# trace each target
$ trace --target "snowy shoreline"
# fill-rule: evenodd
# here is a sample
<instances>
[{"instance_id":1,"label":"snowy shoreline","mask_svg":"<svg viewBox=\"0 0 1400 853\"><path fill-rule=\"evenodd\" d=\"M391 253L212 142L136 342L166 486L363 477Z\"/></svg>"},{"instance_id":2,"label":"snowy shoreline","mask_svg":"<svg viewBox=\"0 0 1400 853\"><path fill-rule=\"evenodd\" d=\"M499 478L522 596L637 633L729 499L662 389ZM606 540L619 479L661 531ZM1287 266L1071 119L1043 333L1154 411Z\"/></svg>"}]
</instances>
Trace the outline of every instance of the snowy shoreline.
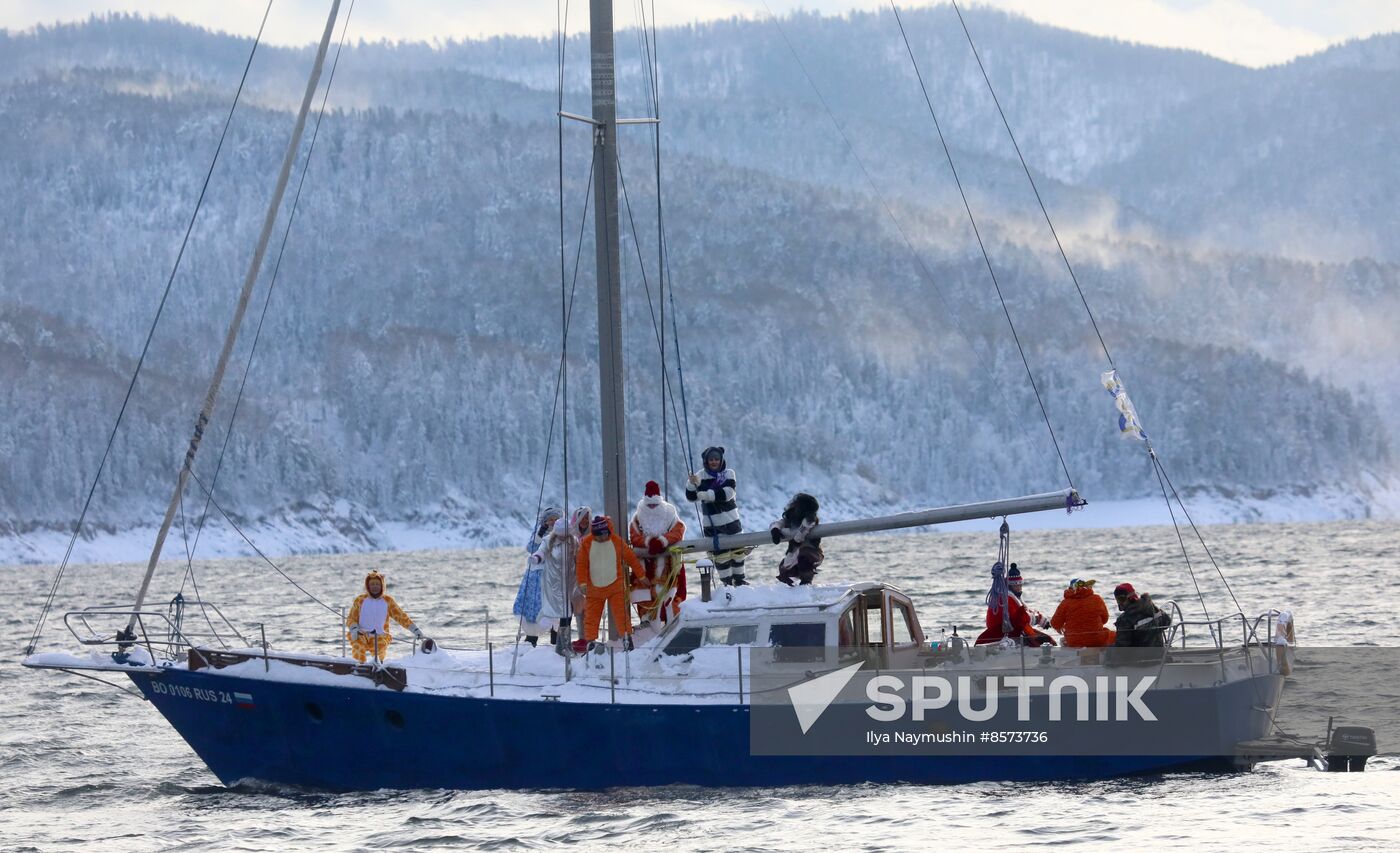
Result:
<instances>
[{"instance_id":1,"label":"snowy shoreline","mask_svg":"<svg viewBox=\"0 0 1400 853\"><path fill-rule=\"evenodd\" d=\"M520 544L528 534L520 518L483 516L458 510L415 513L409 520L381 520L340 500L313 509L306 507L241 524L243 532L269 557L315 554L495 548ZM1196 524L1298 523L1372 519L1400 519L1400 484L1363 493L1338 487L1300 488L1291 492L1250 495L1221 491L1185 496L1187 507ZM1075 513L1047 512L1019 516L1015 526L1020 530L1135 527L1171 524L1171 518L1161 498L1137 498L1095 502ZM91 529L75 544L72 563L106 563L146 561L156 533L155 525L135 525L116 529ZM57 564L66 550L71 531L54 526L36 526L28 531L0 535L0 566ZM200 539L196 556L201 559L255 556L247 541L222 519L211 519ZM827 505L822 514L831 520L903 510L909 507ZM770 499L744 506L747 529L758 529L778 514L779 502ZM941 525L934 529L952 532L994 531L997 522L984 519ZM167 541L163 559L184 559L184 545L177 528Z\"/></svg>"}]
</instances>

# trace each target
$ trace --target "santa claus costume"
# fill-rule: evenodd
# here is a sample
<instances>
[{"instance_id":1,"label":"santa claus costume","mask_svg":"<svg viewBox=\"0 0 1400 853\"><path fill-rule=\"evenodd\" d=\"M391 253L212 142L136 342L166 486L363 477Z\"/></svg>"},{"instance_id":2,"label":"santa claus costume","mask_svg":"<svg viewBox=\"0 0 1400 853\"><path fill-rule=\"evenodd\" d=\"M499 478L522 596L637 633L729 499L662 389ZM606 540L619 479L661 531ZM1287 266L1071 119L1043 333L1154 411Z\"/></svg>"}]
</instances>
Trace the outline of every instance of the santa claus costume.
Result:
<instances>
[{"instance_id":1,"label":"santa claus costume","mask_svg":"<svg viewBox=\"0 0 1400 853\"><path fill-rule=\"evenodd\" d=\"M675 506L662 497L659 483L649 481L630 521L628 534L631 545L647 552L642 562L646 578L655 585L634 589L633 596L639 618L644 622L657 618L664 624L679 613L680 603L686 599L684 564L678 556L666 554L667 549L683 538L686 529Z\"/></svg>"}]
</instances>

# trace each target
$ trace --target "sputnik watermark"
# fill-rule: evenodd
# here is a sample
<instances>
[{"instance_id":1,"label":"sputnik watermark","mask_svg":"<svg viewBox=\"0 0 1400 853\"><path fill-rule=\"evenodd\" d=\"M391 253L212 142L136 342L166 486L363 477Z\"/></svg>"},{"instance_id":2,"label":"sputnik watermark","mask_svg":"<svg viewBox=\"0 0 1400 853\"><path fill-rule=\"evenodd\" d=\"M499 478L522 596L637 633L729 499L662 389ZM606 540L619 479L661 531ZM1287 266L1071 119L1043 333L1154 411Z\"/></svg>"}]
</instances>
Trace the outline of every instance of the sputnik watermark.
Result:
<instances>
[{"instance_id":1,"label":"sputnik watermark","mask_svg":"<svg viewBox=\"0 0 1400 853\"><path fill-rule=\"evenodd\" d=\"M869 704L864 713L877 722L896 722L908 716L915 722L924 722L927 713L950 707L955 701L958 714L970 723L994 720L1000 708L1002 687L1015 690L1017 722L1030 722L1033 691L1041 691L1048 701L1048 720L1055 723L1064 719L1066 693L1073 696L1073 719L1080 722L1128 721L1135 717L1149 722L1158 720L1143 696L1156 683L1156 677L1096 676L1093 681L1076 675L1062 675L1048 680L1042 676L962 676L952 679L940 676L918 675L906 678L886 673L869 678L864 688ZM807 734L863 665L855 664L788 688L787 692L803 735Z\"/></svg>"},{"instance_id":2,"label":"sputnik watermark","mask_svg":"<svg viewBox=\"0 0 1400 853\"><path fill-rule=\"evenodd\" d=\"M984 683L969 676L958 676L955 691L951 680L941 676L913 676L908 685L911 701L899 694L906 689L906 681L898 675L875 676L866 684L866 696L874 704L865 711L873 719L880 722L892 722L902 719L912 710L912 720L924 722L926 712L948 707L956 696L958 714L964 719L973 722L984 722L997 717L1001 686L1016 689L1017 721L1024 722L1031 720L1032 691L1043 687L1048 699L1048 719L1053 722L1063 720L1063 700L1066 692L1074 691L1074 721L1129 721L1133 712L1143 721L1156 721L1157 717L1144 701L1144 695L1156 681L1155 675L1140 678L1096 676L1092 689L1087 679L1074 675L1061 675L1048 681L1042 676L987 676ZM973 707L978 692L983 693L982 708ZM1092 717L1090 713L1091 695L1094 699Z\"/></svg>"}]
</instances>

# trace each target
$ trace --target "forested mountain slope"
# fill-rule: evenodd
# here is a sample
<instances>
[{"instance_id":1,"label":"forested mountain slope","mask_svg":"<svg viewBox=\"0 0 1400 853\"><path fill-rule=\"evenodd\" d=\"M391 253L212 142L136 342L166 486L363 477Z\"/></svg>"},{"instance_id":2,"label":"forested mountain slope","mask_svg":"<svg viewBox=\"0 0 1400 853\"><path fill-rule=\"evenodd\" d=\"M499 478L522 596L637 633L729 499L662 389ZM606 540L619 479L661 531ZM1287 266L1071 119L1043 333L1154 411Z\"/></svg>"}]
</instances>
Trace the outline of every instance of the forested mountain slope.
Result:
<instances>
[{"instance_id":1,"label":"forested mountain slope","mask_svg":"<svg viewBox=\"0 0 1400 853\"><path fill-rule=\"evenodd\" d=\"M787 493L806 487L838 511L975 499L1064 486L1059 465L889 15L788 18L783 25L875 180L869 184L769 20L661 31L666 216L693 440L728 446L756 522ZM1393 480L1400 363L1400 283L1391 188L1400 174L1383 157L1395 115L1374 109L1394 89L1395 39L1377 38L1278 68L1252 71L1193 54L1098 40L979 10L968 19L1115 358L1179 486L1257 495L1343 489L1359 496L1352 513ZM441 47L361 45L346 50L218 485L220 501L240 519L288 518L334 505L349 537L389 522L459 526L480 542L514 542L534 506L547 437L560 341L553 43L496 38ZM21 536L71 525L96 465L200 185L249 42L165 22L118 17L0 37L0 249L0 535ZM1093 500L1150 495L1157 486L1137 448L1115 436L1111 403L1096 383L1104 358L947 7L907 15L994 264L1076 485ZM96 502L93 518L107 531L152 523L167 497L268 199L310 53L263 47ZM656 285L654 186L648 135L629 128L622 161L641 248L624 234L633 483L661 477L659 367L637 256ZM569 345L572 497L591 498L597 446L590 222ZM590 153L585 131L568 126L565 201L571 267ZM196 473L211 476L253 327L249 327ZM584 43L573 41L568 107L586 113ZM620 76L625 112L643 112L637 69ZM685 468L669 417L672 486Z\"/></svg>"}]
</instances>

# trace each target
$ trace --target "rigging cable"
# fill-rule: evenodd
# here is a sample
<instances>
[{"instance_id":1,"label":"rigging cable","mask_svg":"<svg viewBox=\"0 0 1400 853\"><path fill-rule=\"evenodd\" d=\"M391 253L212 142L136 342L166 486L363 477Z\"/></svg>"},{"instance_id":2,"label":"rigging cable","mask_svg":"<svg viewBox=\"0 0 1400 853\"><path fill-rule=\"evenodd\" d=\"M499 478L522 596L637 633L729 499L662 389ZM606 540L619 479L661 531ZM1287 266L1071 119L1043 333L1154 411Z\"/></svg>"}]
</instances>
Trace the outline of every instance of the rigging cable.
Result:
<instances>
[{"instance_id":1,"label":"rigging cable","mask_svg":"<svg viewBox=\"0 0 1400 853\"><path fill-rule=\"evenodd\" d=\"M1175 514L1168 496L1163 474L1160 468L1156 463L1156 456L1149 446L1149 451L1153 464L1153 469L1157 476L1165 502L1190 576L1196 591L1200 605L1207 621L1211 620L1210 615L1201 589L1198 582L1179 526L1176 520Z\"/></svg>"},{"instance_id":2,"label":"rigging cable","mask_svg":"<svg viewBox=\"0 0 1400 853\"><path fill-rule=\"evenodd\" d=\"M556 0L557 96L558 166L558 195L561 344L561 364L560 373L563 414L561 443L563 478L563 509L566 519L572 518L569 496L568 387L568 376L566 360L570 301L566 292L566 264L564 186L564 145L563 116L568 18L568 0L561 4ZM546 472L549 458L546 453ZM536 522L540 510L537 505ZM542 501L543 489L538 500ZM567 601L565 609L570 609Z\"/></svg>"},{"instance_id":3,"label":"rigging cable","mask_svg":"<svg viewBox=\"0 0 1400 853\"><path fill-rule=\"evenodd\" d=\"M186 552L186 557L189 568L186 576L192 584L199 608L213 636L224 648L228 648L228 644L222 639L205 606L199 589L192 562L193 555L187 530L183 490L180 495L179 506L179 512L182 537ZM184 582L182 581L181 588L174 600L179 601L183 599ZM206 502L205 513L209 509Z\"/></svg>"},{"instance_id":4,"label":"rigging cable","mask_svg":"<svg viewBox=\"0 0 1400 853\"><path fill-rule=\"evenodd\" d=\"M999 114L1051 233L1055 241L1059 253L1072 280L1102 348L1111 367L1116 367L1099 327L1041 196L1007 118L993 87L956 0L951 1L963 31ZM898 19L898 9L894 11Z\"/></svg>"},{"instance_id":5,"label":"rigging cable","mask_svg":"<svg viewBox=\"0 0 1400 853\"><path fill-rule=\"evenodd\" d=\"M907 232L893 212L874 180L872 175L834 114L821 91L789 38L781 22L764 0L764 7L798 66L838 134L844 142L846 149L862 172L873 195L896 230L925 281L932 286L952 325L952 330L967 343L969 348L975 352L979 349L974 340L963 328L959 314L946 295L919 252L915 249ZM1005 388L999 383L995 383L1012 422L1018 421ZM1066 475L1072 486L1072 479Z\"/></svg>"},{"instance_id":6,"label":"rigging cable","mask_svg":"<svg viewBox=\"0 0 1400 853\"><path fill-rule=\"evenodd\" d=\"M1063 261L1111 368L1117 368L1100 330L1099 326L1056 230L990 79L957 1L951 1L965 37L1030 185ZM1151 442L1144 437L1155 470L1165 482L1177 502L1239 612L1243 612L1223 572L1170 480ZM1175 527L1175 514L1170 508L1171 499L1166 499ZM1183 540L1182 547L1184 557L1186 552ZM1189 555L1186 559L1189 568Z\"/></svg>"},{"instance_id":7,"label":"rigging cable","mask_svg":"<svg viewBox=\"0 0 1400 853\"><path fill-rule=\"evenodd\" d=\"M669 459L664 410L668 397L682 452L686 460L686 476L691 473L691 466L698 463L691 434L683 367L684 361L680 347L673 278L669 262L669 246L663 212L660 130L659 66L655 4L653 0L649 23L644 0L637 0L640 34L650 33L650 40L642 39L642 50L650 88L653 123L652 151L656 189L658 269L658 309L648 309L659 314L659 324L654 316L653 325L658 327L663 404L662 424L664 493L669 495ZM677 375L674 389L670 384L665 345L666 311L669 302L671 317L672 348L675 353ZM703 516L697 502L692 505L698 527L703 527ZM675 391L679 390L681 417L676 418ZM622 167L619 159L618 168L621 176ZM629 221L632 216L629 203ZM623 185L624 199L627 193Z\"/></svg>"},{"instance_id":8,"label":"rigging cable","mask_svg":"<svg viewBox=\"0 0 1400 853\"><path fill-rule=\"evenodd\" d=\"M655 55L655 26L654 1L652 18L648 23L645 0L636 0L635 8L638 21L637 32L640 52L646 74L653 129L652 151L655 170L657 227L658 287L658 303L660 335L659 356L662 416L662 494L669 494L669 433L665 426L665 409L669 398L674 410L674 401L667 384L667 348L665 342L666 279L662 237L663 227L660 163L660 128L658 74ZM640 261L640 245L638 251Z\"/></svg>"},{"instance_id":9,"label":"rigging cable","mask_svg":"<svg viewBox=\"0 0 1400 853\"><path fill-rule=\"evenodd\" d=\"M225 455L229 445L260 339L282 263L317 140L348 29L355 2L350 1L336 52L300 174L259 318L233 405L210 483L205 503L197 524L193 544L186 543L187 557L186 578L193 582L198 597L197 581L194 577L193 556L196 551L208 518L208 510L220 476ZM184 584L183 580L180 590L183 594ZM182 535L185 526L182 518Z\"/></svg>"},{"instance_id":10,"label":"rigging cable","mask_svg":"<svg viewBox=\"0 0 1400 853\"><path fill-rule=\"evenodd\" d=\"M666 347L664 343L668 300L671 314L673 349L675 353L677 378L675 383L680 393L684 423L677 425L678 438L682 441L682 453L687 457L687 475L690 466L696 459L689 425L681 351L679 345L677 311L674 296L674 283L669 264L669 243L665 226L663 201L660 132L659 62L655 4L653 0L650 21L647 20L644 0L638 0L638 7L643 32L650 31L650 41L644 43L654 121L652 146L657 205L658 261L658 309L660 317L660 329L663 340L661 347L661 365L663 374L669 377L666 367ZM674 390L670 390L671 404L674 411Z\"/></svg>"},{"instance_id":11,"label":"rigging cable","mask_svg":"<svg viewBox=\"0 0 1400 853\"><path fill-rule=\"evenodd\" d=\"M938 136L953 178L968 216L969 221L1006 319L1063 470L1071 488L1075 488L1074 483L1050 420L1043 400L1007 305L967 196L955 166L950 150L907 36L897 7L892 0L891 4L901 35Z\"/></svg>"},{"instance_id":12,"label":"rigging cable","mask_svg":"<svg viewBox=\"0 0 1400 853\"><path fill-rule=\"evenodd\" d=\"M338 622L342 611L332 607L310 592L267 556L239 526L213 497L209 490L191 468L190 475L194 481L209 498L210 502L218 513L223 517L225 521L253 550L258 556L293 586L314 602L337 616Z\"/></svg>"},{"instance_id":13,"label":"rigging cable","mask_svg":"<svg viewBox=\"0 0 1400 853\"><path fill-rule=\"evenodd\" d=\"M534 519L530 521L532 533L543 506L543 496L547 480L549 458L551 454L556 424L559 415L561 390L566 376L567 352L567 342L579 273L584 236L588 218L594 171L598 160L595 147L588 175L573 273L564 317L563 340L556 379L550 423ZM567 422L567 411L562 421ZM569 510L565 506L566 516Z\"/></svg>"},{"instance_id":14,"label":"rigging cable","mask_svg":"<svg viewBox=\"0 0 1400 853\"><path fill-rule=\"evenodd\" d=\"M1230 586L1198 528L1172 482L1160 460L1159 456L1153 451L1152 458L1159 473L1164 479L1173 496L1182 510L1201 545L1220 577L1238 612L1244 614Z\"/></svg>"},{"instance_id":15,"label":"rigging cable","mask_svg":"<svg viewBox=\"0 0 1400 853\"><path fill-rule=\"evenodd\" d=\"M625 173L620 154L621 144L619 140L615 154L615 158L621 190L640 270L641 280L646 296L655 339L661 356L663 370L661 375L663 436L666 432L664 424L666 403L669 401L677 433L681 432L681 422L675 403L675 396L670 387L668 376L665 370L664 302L661 306L662 319L659 323L657 305L653 298L641 251L641 243L625 182ZM652 70L652 53L641 34L647 23L643 12L639 12L639 48L643 53L643 61L651 81L651 97L653 113L658 122L653 126L659 128L659 105ZM667 475L665 456L663 449L663 476ZM660 269L658 287L665 285ZM658 262L662 266L662 259L659 255ZM657 220L660 227L660 214ZM658 242L661 233L658 229Z\"/></svg>"},{"instance_id":16,"label":"rigging cable","mask_svg":"<svg viewBox=\"0 0 1400 853\"><path fill-rule=\"evenodd\" d=\"M274 0L269 0L249 54L212 158L162 295L102 456L64 554L28 644L26 654L32 654L36 647L62 578L69 564L75 546L107 462L142 368L149 351L154 334L161 318L204 200L256 53Z\"/></svg>"},{"instance_id":17,"label":"rigging cable","mask_svg":"<svg viewBox=\"0 0 1400 853\"><path fill-rule=\"evenodd\" d=\"M653 302L651 290L642 259L640 242L626 186L619 145L616 160L624 205L626 209L641 272L641 279L646 295L655 338L659 347L664 351L664 334L658 323L656 307ZM679 414L676 409L674 396L671 392L667 376L663 373L663 407L668 398L677 431L681 429ZM663 423L665 414L663 410Z\"/></svg>"}]
</instances>

